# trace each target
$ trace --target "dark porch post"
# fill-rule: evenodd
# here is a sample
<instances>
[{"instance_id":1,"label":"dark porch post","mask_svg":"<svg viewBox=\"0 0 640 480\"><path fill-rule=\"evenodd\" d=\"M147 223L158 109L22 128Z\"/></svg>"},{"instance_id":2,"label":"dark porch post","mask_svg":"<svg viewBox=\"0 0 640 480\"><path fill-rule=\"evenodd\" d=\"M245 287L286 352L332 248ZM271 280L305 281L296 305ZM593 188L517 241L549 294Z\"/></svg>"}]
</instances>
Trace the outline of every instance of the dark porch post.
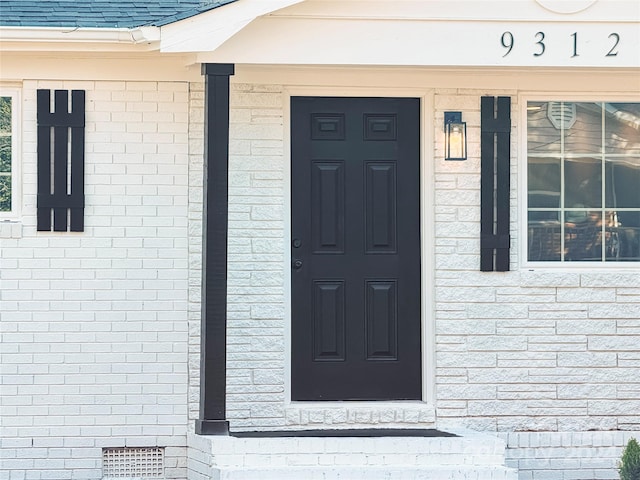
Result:
<instances>
[{"instance_id":1,"label":"dark porch post","mask_svg":"<svg viewBox=\"0 0 640 480\"><path fill-rule=\"evenodd\" d=\"M202 296L200 383L200 412L195 428L196 433L207 435L227 435L229 430L225 407L226 385L226 329L227 263L228 191L229 100L229 77L234 74L234 64L202 64L202 73L205 77L205 123L204 164Z\"/></svg>"}]
</instances>

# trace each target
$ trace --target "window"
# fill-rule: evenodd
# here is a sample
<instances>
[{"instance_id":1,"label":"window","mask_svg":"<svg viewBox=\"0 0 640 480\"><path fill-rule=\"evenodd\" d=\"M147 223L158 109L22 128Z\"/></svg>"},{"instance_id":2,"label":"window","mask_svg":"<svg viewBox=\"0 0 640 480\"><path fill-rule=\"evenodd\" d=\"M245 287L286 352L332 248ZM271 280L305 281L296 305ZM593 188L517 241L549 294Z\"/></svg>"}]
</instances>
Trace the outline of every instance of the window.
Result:
<instances>
[{"instance_id":1,"label":"window","mask_svg":"<svg viewBox=\"0 0 640 480\"><path fill-rule=\"evenodd\" d=\"M16 90L8 90L2 89L0 92L0 217L5 217L15 213L17 209L17 125L18 95Z\"/></svg>"},{"instance_id":2,"label":"window","mask_svg":"<svg viewBox=\"0 0 640 480\"><path fill-rule=\"evenodd\" d=\"M531 262L617 262L640 261L640 103L573 102L565 101L527 101L527 129L527 259Z\"/></svg>"}]
</instances>

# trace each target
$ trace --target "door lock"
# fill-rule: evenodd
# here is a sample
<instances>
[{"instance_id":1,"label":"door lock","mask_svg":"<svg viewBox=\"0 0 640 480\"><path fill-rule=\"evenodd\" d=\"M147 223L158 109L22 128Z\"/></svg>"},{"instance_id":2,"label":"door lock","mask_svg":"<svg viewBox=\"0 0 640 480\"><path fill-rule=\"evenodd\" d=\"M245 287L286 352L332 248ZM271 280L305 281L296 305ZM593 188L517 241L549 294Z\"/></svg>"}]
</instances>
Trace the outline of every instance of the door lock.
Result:
<instances>
[{"instance_id":1,"label":"door lock","mask_svg":"<svg viewBox=\"0 0 640 480\"><path fill-rule=\"evenodd\" d=\"M292 268L297 270L301 268L303 264L303 261L299 259L297 259L292 262Z\"/></svg>"}]
</instances>

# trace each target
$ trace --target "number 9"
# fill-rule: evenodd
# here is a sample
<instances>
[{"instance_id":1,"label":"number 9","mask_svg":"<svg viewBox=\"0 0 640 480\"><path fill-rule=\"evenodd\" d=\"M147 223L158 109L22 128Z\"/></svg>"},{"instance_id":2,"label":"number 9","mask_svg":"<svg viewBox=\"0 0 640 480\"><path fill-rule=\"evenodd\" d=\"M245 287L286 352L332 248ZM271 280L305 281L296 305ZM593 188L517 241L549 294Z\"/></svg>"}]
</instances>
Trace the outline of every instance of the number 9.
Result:
<instances>
[{"instance_id":1,"label":"number 9","mask_svg":"<svg viewBox=\"0 0 640 480\"><path fill-rule=\"evenodd\" d=\"M501 39L501 44L503 47L508 49L506 53L503 56L503 58L507 56L511 51L513 47L514 43L514 39L513 34L509 31L507 31L502 34Z\"/></svg>"}]
</instances>

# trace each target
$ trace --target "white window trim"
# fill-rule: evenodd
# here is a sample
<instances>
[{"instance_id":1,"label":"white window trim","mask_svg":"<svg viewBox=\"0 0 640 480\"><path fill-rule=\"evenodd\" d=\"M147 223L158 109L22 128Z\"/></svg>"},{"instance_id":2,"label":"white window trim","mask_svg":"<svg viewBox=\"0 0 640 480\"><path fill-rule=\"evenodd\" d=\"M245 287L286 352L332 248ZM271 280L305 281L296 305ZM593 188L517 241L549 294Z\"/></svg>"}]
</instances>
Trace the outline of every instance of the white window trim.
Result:
<instances>
[{"instance_id":1,"label":"white window trim","mask_svg":"<svg viewBox=\"0 0 640 480\"><path fill-rule=\"evenodd\" d=\"M22 200L21 191L22 182L21 181L21 121L21 90L17 87L0 86L0 96L12 98L12 140L11 144L12 152L12 164L11 168L12 184L12 207L10 212L0 212L0 221L9 221L16 220L20 217Z\"/></svg>"},{"instance_id":2,"label":"white window trim","mask_svg":"<svg viewBox=\"0 0 640 480\"><path fill-rule=\"evenodd\" d=\"M518 98L519 111L518 152L518 169L520 173L517 184L518 212L518 236L520 240L518 249L519 263L521 269L536 270L566 270L580 271L591 270L606 271L638 269L640 261L615 262L611 261L587 262L573 261L569 262L557 261L536 262L528 260L528 209L528 177L527 112L527 102L534 101L593 102L603 102L607 103L616 102L629 102L640 103L640 95L622 95L618 92L596 92L589 94L576 94L571 92L550 94L534 92L520 94Z\"/></svg>"}]
</instances>

